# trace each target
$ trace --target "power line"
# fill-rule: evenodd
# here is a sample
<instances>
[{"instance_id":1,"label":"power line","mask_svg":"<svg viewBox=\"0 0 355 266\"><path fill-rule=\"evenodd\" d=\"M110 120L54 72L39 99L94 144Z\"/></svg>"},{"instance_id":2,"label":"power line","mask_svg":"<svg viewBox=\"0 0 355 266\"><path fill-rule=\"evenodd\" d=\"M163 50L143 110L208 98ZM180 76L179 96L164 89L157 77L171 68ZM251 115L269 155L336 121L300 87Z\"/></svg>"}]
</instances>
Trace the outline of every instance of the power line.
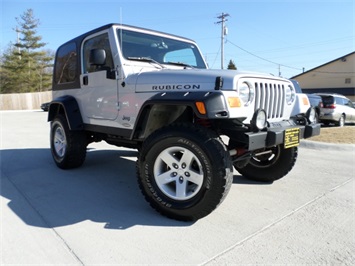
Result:
<instances>
[{"instance_id":1,"label":"power line","mask_svg":"<svg viewBox=\"0 0 355 266\"><path fill-rule=\"evenodd\" d=\"M216 55L212 65L211 68L213 68L219 54L221 49L221 47L220 47Z\"/></svg>"},{"instance_id":2,"label":"power line","mask_svg":"<svg viewBox=\"0 0 355 266\"><path fill-rule=\"evenodd\" d=\"M227 41L227 42L238 48L243 51L247 53L264 61L277 65L279 69L279 76L281 76L281 72L280 68L281 66L284 67L297 70L302 70L300 71L305 72L304 68L302 69L286 65L275 62L257 55L235 44L228 40ZM313 72L321 74L336 74L334 75L341 74L354 74L355 72L350 72L352 71L347 72L345 71L341 72L335 71L326 71L312 70Z\"/></svg>"},{"instance_id":3,"label":"power line","mask_svg":"<svg viewBox=\"0 0 355 266\"><path fill-rule=\"evenodd\" d=\"M255 54L235 44L228 40L227 41L227 42L238 48L243 51L247 53L264 61L274 64L278 66L280 66L292 69L299 70L303 70L300 68L298 68L282 64L278 63L262 57Z\"/></svg>"}]
</instances>

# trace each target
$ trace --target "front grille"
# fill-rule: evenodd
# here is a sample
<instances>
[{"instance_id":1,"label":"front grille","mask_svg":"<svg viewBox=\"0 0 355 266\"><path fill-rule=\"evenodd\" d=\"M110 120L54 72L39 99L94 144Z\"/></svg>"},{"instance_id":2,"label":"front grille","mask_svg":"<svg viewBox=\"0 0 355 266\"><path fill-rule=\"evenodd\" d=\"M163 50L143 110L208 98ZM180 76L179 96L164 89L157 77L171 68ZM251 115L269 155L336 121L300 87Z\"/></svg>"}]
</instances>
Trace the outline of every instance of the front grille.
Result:
<instances>
[{"instance_id":1,"label":"front grille","mask_svg":"<svg viewBox=\"0 0 355 266\"><path fill-rule=\"evenodd\" d=\"M267 82L255 82L254 87L255 85L255 110L260 108L265 110L268 118L269 119L281 118L283 115L285 99L285 85L271 82Z\"/></svg>"}]
</instances>

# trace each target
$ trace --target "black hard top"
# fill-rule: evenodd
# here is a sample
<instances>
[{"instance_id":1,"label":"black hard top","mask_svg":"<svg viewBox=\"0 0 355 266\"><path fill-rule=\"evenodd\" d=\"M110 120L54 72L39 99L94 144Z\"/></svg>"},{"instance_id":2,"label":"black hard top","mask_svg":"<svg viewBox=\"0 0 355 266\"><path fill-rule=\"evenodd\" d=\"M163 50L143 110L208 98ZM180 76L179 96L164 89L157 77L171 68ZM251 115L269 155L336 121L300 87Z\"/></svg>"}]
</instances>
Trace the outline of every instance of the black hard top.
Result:
<instances>
[{"instance_id":1,"label":"black hard top","mask_svg":"<svg viewBox=\"0 0 355 266\"><path fill-rule=\"evenodd\" d=\"M179 38L194 42L193 40L180 36L167 33L153 30L145 28L139 27L123 24L114 23L110 23L97 28L85 33L66 42L63 45L70 42L74 42L80 45L80 44L84 38L85 39L88 36L106 29L110 28L114 26L121 26L128 27L132 29L143 30L154 32L158 34L163 34L168 35Z\"/></svg>"}]
</instances>

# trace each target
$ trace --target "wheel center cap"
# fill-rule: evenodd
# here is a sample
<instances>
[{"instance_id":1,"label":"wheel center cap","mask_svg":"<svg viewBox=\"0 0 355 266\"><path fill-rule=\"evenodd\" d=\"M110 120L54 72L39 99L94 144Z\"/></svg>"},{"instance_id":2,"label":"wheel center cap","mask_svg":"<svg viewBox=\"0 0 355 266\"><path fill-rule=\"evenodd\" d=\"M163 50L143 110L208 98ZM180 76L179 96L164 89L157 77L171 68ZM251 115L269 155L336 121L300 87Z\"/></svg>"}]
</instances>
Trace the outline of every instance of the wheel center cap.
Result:
<instances>
[{"instance_id":1,"label":"wheel center cap","mask_svg":"<svg viewBox=\"0 0 355 266\"><path fill-rule=\"evenodd\" d=\"M180 169L177 170L178 175L180 176L184 174L185 172L185 170L180 168Z\"/></svg>"}]
</instances>

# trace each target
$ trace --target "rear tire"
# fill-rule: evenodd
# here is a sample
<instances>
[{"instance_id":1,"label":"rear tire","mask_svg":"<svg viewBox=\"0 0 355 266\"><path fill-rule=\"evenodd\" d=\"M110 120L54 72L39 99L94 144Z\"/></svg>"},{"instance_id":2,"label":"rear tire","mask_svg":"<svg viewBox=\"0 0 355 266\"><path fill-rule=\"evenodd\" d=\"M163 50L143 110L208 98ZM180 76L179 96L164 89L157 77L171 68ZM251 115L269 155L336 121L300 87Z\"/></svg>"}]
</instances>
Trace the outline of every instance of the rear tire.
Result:
<instances>
[{"instance_id":1,"label":"rear tire","mask_svg":"<svg viewBox=\"0 0 355 266\"><path fill-rule=\"evenodd\" d=\"M52 156L57 166L62 169L66 169L75 168L81 166L85 160L86 156L87 139L85 132L81 131L70 131L67 121L63 115L59 114L55 118L51 123L50 141Z\"/></svg>"},{"instance_id":2,"label":"rear tire","mask_svg":"<svg viewBox=\"0 0 355 266\"><path fill-rule=\"evenodd\" d=\"M143 144L137 163L137 171L139 186L145 198L155 210L168 217L173 219L185 221L191 221L199 219L211 213L224 199L228 193L232 183L233 177L233 169L231 159L225 146L215 133L202 127L186 124L179 124L166 127L161 129L149 136Z\"/></svg>"}]
</instances>

